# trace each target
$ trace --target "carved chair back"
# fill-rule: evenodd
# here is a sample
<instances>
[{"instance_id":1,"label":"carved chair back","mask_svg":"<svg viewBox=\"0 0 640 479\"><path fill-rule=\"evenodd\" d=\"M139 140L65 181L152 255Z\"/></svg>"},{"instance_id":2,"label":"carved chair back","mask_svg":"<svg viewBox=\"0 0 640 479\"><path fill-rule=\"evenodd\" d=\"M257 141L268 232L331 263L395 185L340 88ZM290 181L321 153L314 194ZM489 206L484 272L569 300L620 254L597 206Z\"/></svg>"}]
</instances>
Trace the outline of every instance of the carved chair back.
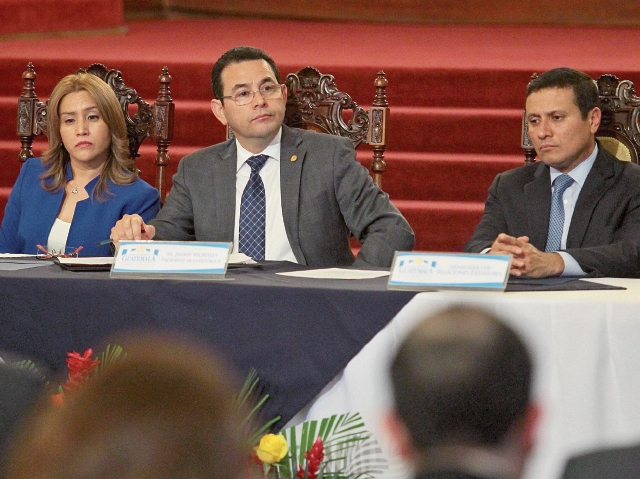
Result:
<instances>
[{"instance_id":1,"label":"carved chair back","mask_svg":"<svg viewBox=\"0 0 640 479\"><path fill-rule=\"evenodd\" d=\"M355 148L362 144L369 144L374 153L370 167L374 182L382 188L382 175L386 168L384 157L387 142L386 131L389 108L386 93L387 81L384 71L379 71L374 81L375 93L372 105L368 110L363 109L346 93L337 88L333 75L324 74L312 67L306 67L295 73L288 74L285 81L288 93L284 123L288 126L310 130L349 138ZM228 128L228 138L233 137L233 132Z\"/></svg>"},{"instance_id":2,"label":"carved chair back","mask_svg":"<svg viewBox=\"0 0 640 479\"><path fill-rule=\"evenodd\" d=\"M121 105L125 119L131 157L135 159L140 156L139 149L141 144L146 137L153 137L157 146L156 161L156 187L160 194L161 201L164 201L166 194L166 168L170 160L168 149L173 135L174 113L174 104L170 95L170 84L172 80L167 67L163 68L158 79L159 85L158 96L152 107L138 95L137 91L125 84L120 71L108 68L97 62L86 69L79 69L77 73L90 73L100 78L112 88ZM18 160L23 162L33 156L32 144L35 137L46 132L47 119L46 114L47 102L41 102L35 94L35 84L36 75L33 64L30 62L23 74L23 90L18 102L17 134L22 142Z\"/></svg>"},{"instance_id":3,"label":"carved chair back","mask_svg":"<svg viewBox=\"0 0 640 479\"><path fill-rule=\"evenodd\" d=\"M621 81L613 74L604 74L594 81L597 87L602 115L601 122L596 134L601 146L621 160L639 163L640 155L640 98L635 94L633 82L626 80ZM526 121L523 113L522 136L522 145L525 155L525 162L529 163L535 161L535 151L528 135Z\"/></svg>"}]
</instances>

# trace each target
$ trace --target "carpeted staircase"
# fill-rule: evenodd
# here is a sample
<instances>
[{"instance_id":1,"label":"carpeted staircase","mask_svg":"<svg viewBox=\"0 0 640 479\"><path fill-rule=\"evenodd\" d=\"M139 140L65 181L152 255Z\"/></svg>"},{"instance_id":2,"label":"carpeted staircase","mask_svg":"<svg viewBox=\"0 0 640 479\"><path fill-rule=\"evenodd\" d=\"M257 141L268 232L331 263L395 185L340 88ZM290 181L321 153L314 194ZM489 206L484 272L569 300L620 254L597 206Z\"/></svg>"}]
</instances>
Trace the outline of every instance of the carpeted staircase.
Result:
<instances>
[{"instance_id":1,"label":"carpeted staircase","mask_svg":"<svg viewBox=\"0 0 640 479\"><path fill-rule=\"evenodd\" d=\"M33 36L47 34L70 34L74 32L103 31L118 29L124 27L123 14L123 0L0 0L0 37L6 37L18 35L25 36Z\"/></svg>"},{"instance_id":2,"label":"carpeted staircase","mask_svg":"<svg viewBox=\"0 0 640 479\"><path fill-rule=\"evenodd\" d=\"M547 30L515 28L511 30L480 28L389 26L312 23L270 20L268 27L251 19L186 20L129 22L127 35L93 36L35 42L25 40L0 42L0 113L0 207L3 211L6 198L19 170L16 130L16 102L21 90L21 75L28 61L33 61L37 73L36 92L44 100L60 77L96 61L121 70L126 83L138 89L139 94L152 103L157 94L157 76L165 64L174 78L171 89L176 106L175 134L170 150L169 178L175 171L180 158L191 152L224 139L224 130L210 112L210 68L215 59L229 47L240 44L251 44L266 49L279 64L283 76L309 64L334 75L339 88L352 94L354 100L365 107L373 100L373 83L377 70L384 69L389 81L388 94L391 110L386 158L388 164L382 186L415 229L418 250L461 251L481 215L488 186L497 173L521 165L524 159L519 147L524 88L532 72L563 64L561 58L532 59L538 67L517 64L516 59L523 48L516 41L518 32L526 37ZM359 50L343 58L318 46L314 39L327 34L335 44L346 41ZM144 180L155 183L154 146L151 141L142 147L143 156L138 163ZM549 41L563 53L561 35L554 35ZM358 152L358 160L368 165L370 151ZM297 55L292 49L290 38L301 38ZM287 34L263 37L263 28ZM44 138L36 141L36 154L44 149ZM359 38L373 39L378 50L373 49ZM428 53L425 46L438 41L440 47ZM625 79L634 76L607 68ZM482 47L474 48L478 38L484 38ZM568 50L575 32L569 31ZM615 59L610 54L606 60L615 65ZM486 58L478 56L486 49ZM570 65L580 68L579 61Z\"/></svg>"}]
</instances>

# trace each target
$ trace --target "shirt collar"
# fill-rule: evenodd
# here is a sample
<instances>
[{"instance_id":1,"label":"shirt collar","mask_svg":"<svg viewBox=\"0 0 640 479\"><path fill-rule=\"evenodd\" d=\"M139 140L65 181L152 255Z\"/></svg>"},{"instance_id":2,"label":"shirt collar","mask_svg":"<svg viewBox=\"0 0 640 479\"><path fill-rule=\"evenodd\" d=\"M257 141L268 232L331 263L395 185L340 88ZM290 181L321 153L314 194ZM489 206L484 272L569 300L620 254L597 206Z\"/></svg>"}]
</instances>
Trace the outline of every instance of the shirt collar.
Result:
<instances>
[{"instance_id":1,"label":"shirt collar","mask_svg":"<svg viewBox=\"0 0 640 479\"><path fill-rule=\"evenodd\" d=\"M596 159L599 150L597 142L593 151L593 152L582 162L567 174L582 188L583 185ZM562 173L553 167L550 167L551 184L553 185L555 179L562 174Z\"/></svg>"},{"instance_id":2,"label":"shirt collar","mask_svg":"<svg viewBox=\"0 0 640 479\"><path fill-rule=\"evenodd\" d=\"M279 131L269 145L261 152L258 154L264 154L280 162L282 127L280 127ZM237 156L237 171L243 166L248 158L256 155L250 152L241 146L236 138Z\"/></svg>"}]
</instances>

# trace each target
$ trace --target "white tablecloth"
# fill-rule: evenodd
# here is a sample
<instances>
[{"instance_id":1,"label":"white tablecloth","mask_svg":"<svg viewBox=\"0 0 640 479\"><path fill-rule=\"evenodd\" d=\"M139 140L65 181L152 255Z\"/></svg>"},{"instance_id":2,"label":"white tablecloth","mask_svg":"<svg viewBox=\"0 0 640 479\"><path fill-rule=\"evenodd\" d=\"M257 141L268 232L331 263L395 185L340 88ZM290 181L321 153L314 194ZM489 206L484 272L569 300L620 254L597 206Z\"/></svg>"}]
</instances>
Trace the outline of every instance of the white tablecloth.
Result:
<instances>
[{"instance_id":1,"label":"white tablecloth","mask_svg":"<svg viewBox=\"0 0 640 479\"><path fill-rule=\"evenodd\" d=\"M369 428L381 443L392 464L384 478L399 478L408 475L408 469L401 464L386 441L383 424L384 413L391 407L392 397L388 374L389 363L402 339L419 320L448 305L460 303L482 307L504 319L520 333L529 346L535 360L534 397L542 407L543 417L539 428L537 445L525 472L525 479L552 479L560 476L566 459L571 454L599 446L621 444L640 440L640 280L624 279L600 279L596 282L626 287L627 290L510 293L462 292L421 293L405 306L389 325L377 334L308 408L300 413L295 420L316 419L343 412L361 412Z\"/></svg>"}]
</instances>

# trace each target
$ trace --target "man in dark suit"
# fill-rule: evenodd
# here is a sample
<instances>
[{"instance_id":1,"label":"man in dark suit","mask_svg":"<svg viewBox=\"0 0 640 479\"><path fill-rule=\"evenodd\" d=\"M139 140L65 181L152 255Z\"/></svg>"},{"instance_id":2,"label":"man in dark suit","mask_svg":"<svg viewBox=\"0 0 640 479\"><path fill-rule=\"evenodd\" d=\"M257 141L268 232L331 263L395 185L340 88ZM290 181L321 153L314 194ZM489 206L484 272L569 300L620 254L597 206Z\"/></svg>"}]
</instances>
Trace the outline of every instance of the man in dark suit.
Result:
<instances>
[{"instance_id":1,"label":"man in dark suit","mask_svg":"<svg viewBox=\"0 0 640 479\"><path fill-rule=\"evenodd\" d=\"M287 92L286 86L281 84L278 70L272 59L263 51L249 47L237 47L225 53L215 64L212 71L213 99L211 103L212 111L218 120L232 129L236 138L202 150L183 158L173 179L173 187L162 210L154 221L145 225L137 215L125 216L112 230L112 239L147 239L217 241L234 242L234 251L243 252L243 197L256 174L266 195L266 231L262 234L261 247L265 252L256 259L287 260L313 266L357 265L390 266L395 250L412 250L414 242L413 231L397 209L391 204L387 195L374 185L367 172L355 159L355 153L348 139L283 127ZM355 262L349 246L351 233L363 244ZM256 158L267 159L254 172Z\"/></svg>"},{"instance_id":2,"label":"man in dark suit","mask_svg":"<svg viewBox=\"0 0 640 479\"><path fill-rule=\"evenodd\" d=\"M592 452L573 457L567 463L562 479L637 479L640 475L640 444L631 446L605 449Z\"/></svg>"},{"instance_id":3,"label":"man in dark suit","mask_svg":"<svg viewBox=\"0 0 640 479\"><path fill-rule=\"evenodd\" d=\"M524 344L510 328L487 312L467 307L453 307L424 320L405 340L398 351L391 367L392 384L395 396L395 411L389 415L387 423L392 439L401 455L413 464L417 479L517 479L521 476L525 461L533 446L538 410L530 401L532 363Z\"/></svg>"},{"instance_id":4,"label":"man in dark suit","mask_svg":"<svg viewBox=\"0 0 640 479\"><path fill-rule=\"evenodd\" d=\"M640 169L637 165L619 161L598 144L594 137L601 120L597 88L591 78L581 72L566 68L558 68L544 73L531 81L527 88L525 114L529 135L540 161L499 174L491 185L483 216L465 250L469 252L483 252L512 255L512 274L533 277L564 276L583 276L640 277Z\"/></svg>"}]
</instances>

